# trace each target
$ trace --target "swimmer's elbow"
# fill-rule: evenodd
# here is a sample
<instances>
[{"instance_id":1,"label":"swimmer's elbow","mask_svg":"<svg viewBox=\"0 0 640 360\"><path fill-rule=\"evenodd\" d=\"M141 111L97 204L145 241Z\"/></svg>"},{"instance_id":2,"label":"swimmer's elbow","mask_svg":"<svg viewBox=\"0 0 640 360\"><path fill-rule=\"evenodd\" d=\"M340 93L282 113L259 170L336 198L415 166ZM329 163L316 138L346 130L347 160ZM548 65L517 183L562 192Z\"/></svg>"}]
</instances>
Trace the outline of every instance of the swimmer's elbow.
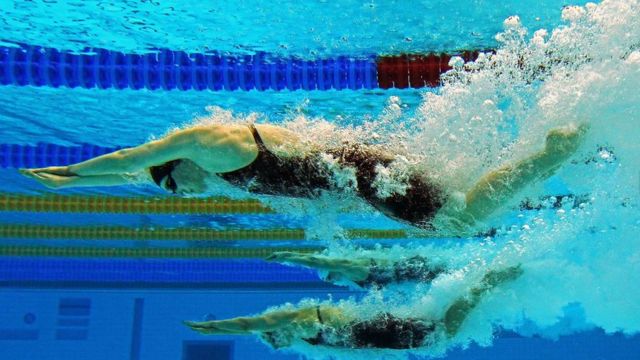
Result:
<instances>
[{"instance_id":1,"label":"swimmer's elbow","mask_svg":"<svg viewBox=\"0 0 640 360\"><path fill-rule=\"evenodd\" d=\"M115 173L125 173L138 171L142 167L146 166L140 166L141 160L137 155L133 148L125 148L112 153L112 167Z\"/></svg>"}]
</instances>

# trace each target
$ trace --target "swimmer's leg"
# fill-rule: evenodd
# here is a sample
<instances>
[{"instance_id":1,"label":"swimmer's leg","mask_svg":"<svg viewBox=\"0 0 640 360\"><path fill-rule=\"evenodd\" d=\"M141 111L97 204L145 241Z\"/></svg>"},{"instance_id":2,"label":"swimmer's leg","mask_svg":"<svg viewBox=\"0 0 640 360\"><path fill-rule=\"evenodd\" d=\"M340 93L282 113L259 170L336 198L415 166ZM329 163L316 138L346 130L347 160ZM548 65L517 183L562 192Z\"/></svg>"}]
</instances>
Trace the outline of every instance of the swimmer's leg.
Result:
<instances>
[{"instance_id":1,"label":"swimmer's leg","mask_svg":"<svg viewBox=\"0 0 640 360\"><path fill-rule=\"evenodd\" d=\"M579 126L570 126L552 129L547 135L544 150L514 164L506 165L483 176L465 196L466 208L461 214L453 215L465 223L473 224L484 219L512 198L515 194L534 182L545 179L553 174L578 148L584 136L588 129L587 125L583 124Z\"/></svg>"},{"instance_id":2,"label":"swimmer's leg","mask_svg":"<svg viewBox=\"0 0 640 360\"><path fill-rule=\"evenodd\" d=\"M496 271L489 271L483 278L480 285L471 290L469 296L458 299L453 303L445 313L444 322L447 335L451 337L455 335L464 321L471 311L479 302L484 294L499 285L517 279L523 272L521 266L519 265Z\"/></svg>"},{"instance_id":3,"label":"swimmer's leg","mask_svg":"<svg viewBox=\"0 0 640 360\"><path fill-rule=\"evenodd\" d=\"M352 259L335 259L320 255L291 252L275 252L265 260L300 265L316 269L340 274L353 281L361 281L367 278L369 274L369 268L371 263L371 259L356 258Z\"/></svg>"}]
</instances>

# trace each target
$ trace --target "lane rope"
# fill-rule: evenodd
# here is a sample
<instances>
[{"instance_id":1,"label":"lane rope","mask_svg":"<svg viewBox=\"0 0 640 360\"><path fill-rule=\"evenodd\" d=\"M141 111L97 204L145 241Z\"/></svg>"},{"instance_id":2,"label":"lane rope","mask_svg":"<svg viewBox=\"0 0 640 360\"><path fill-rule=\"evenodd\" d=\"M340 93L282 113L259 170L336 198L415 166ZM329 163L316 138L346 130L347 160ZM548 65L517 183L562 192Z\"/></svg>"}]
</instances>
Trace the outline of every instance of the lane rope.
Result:
<instances>
[{"instance_id":1,"label":"lane rope","mask_svg":"<svg viewBox=\"0 0 640 360\"><path fill-rule=\"evenodd\" d=\"M274 211L256 199L235 200L226 198L191 198L169 197L156 198L150 197L121 197L99 196L59 195L27 195L4 193L0 193L0 211L39 212L84 213L109 213L132 214L261 214L273 214Z\"/></svg>"},{"instance_id":2,"label":"lane rope","mask_svg":"<svg viewBox=\"0 0 640 360\"><path fill-rule=\"evenodd\" d=\"M269 229L217 230L205 228L164 228L160 227L148 228L135 228L112 226L93 226L79 227L12 224L10 225L0 225L0 238L10 239L93 240L136 240L193 241L236 241L241 240L252 241L301 241L306 240L304 229ZM359 239L391 239L406 238L408 234L403 230L346 229L345 234L346 238Z\"/></svg>"},{"instance_id":3,"label":"lane rope","mask_svg":"<svg viewBox=\"0 0 640 360\"><path fill-rule=\"evenodd\" d=\"M423 87L439 85L439 75L450 69L448 63L453 54L425 54L415 55L340 57L309 60L291 57L287 58L279 57L260 52L253 55L230 55L214 51L203 54L162 49L142 54L127 54L117 51L98 48L87 48L81 53L27 44L15 44L16 46L0 46L0 85L96 88L100 89L199 90L222 91L245 90L326 90ZM477 58L478 51L468 50L455 53L468 61Z\"/></svg>"},{"instance_id":4,"label":"lane rope","mask_svg":"<svg viewBox=\"0 0 640 360\"><path fill-rule=\"evenodd\" d=\"M67 257L90 258L215 258L219 259L232 258L264 258L276 251L292 251L308 253L317 252L323 249L319 247L309 248L275 247L253 248L107 248L85 247L61 247L39 246L0 246L0 256L15 257Z\"/></svg>"}]
</instances>

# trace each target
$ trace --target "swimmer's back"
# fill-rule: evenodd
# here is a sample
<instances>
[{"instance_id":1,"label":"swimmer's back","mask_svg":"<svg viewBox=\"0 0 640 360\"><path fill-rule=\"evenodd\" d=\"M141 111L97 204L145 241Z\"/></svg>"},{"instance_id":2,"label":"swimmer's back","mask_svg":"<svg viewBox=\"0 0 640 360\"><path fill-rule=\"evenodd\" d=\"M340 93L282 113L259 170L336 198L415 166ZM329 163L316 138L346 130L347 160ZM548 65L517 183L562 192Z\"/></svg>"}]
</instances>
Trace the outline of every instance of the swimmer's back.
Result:
<instances>
[{"instance_id":1,"label":"swimmer's back","mask_svg":"<svg viewBox=\"0 0 640 360\"><path fill-rule=\"evenodd\" d=\"M190 135L182 138L189 139L183 146L191 148L191 160L207 171L213 173L223 173L233 171L245 167L255 160L258 154L258 148L250 129L246 124L220 124L218 125L199 125L186 129L180 130L180 133ZM255 125L267 149L284 158L304 153L305 147L294 132L277 126L266 125Z\"/></svg>"}]
</instances>

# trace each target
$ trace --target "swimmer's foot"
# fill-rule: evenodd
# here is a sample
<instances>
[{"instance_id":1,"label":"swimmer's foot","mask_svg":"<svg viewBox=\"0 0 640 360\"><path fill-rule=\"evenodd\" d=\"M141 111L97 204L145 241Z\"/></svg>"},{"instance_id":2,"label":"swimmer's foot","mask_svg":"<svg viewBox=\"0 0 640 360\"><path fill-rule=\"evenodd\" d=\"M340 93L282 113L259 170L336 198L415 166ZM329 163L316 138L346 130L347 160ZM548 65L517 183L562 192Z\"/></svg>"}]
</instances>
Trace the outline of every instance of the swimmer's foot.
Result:
<instances>
[{"instance_id":1,"label":"swimmer's foot","mask_svg":"<svg viewBox=\"0 0 640 360\"><path fill-rule=\"evenodd\" d=\"M573 154L577 150L589 128L588 124L584 123L577 126L573 124L566 126L555 128L549 131L546 138L545 153L553 156L565 158Z\"/></svg>"}]
</instances>

